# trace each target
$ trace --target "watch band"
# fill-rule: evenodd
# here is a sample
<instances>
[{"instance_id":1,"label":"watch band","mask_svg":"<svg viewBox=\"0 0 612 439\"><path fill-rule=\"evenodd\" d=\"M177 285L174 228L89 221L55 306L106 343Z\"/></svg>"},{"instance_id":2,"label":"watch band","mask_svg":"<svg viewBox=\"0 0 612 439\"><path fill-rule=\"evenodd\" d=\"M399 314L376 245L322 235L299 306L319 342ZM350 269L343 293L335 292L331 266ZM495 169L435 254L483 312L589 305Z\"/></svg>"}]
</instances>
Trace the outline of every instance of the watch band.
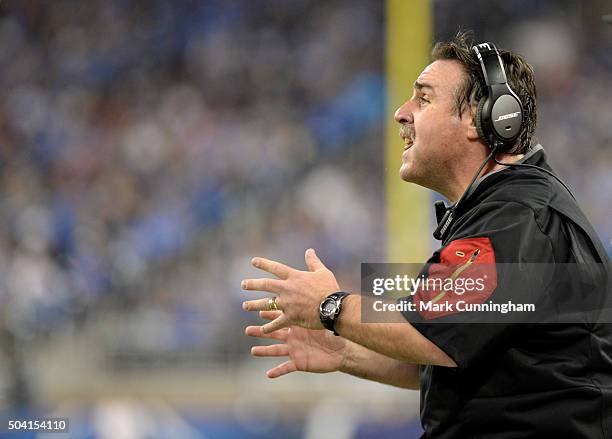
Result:
<instances>
[{"instance_id":1,"label":"watch band","mask_svg":"<svg viewBox=\"0 0 612 439\"><path fill-rule=\"evenodd\" d=\"M342 302L350 293L340 291L331 294L322 301L320 305L320 319L325 328L333 332L336 336L340 335L335 331L335 322L342 309ZM323 305L331 299L335 301L336 308L333 314L329 316L323 313Z\"/></svg>"}]
</instances>

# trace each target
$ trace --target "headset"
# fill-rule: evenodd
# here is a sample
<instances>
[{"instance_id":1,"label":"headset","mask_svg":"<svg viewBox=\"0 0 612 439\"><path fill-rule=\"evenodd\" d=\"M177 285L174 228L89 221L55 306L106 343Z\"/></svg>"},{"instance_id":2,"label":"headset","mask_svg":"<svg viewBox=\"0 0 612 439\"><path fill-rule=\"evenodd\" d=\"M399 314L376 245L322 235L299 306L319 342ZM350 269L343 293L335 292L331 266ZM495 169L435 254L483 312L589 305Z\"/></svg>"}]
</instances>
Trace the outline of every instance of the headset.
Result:
<instances>
[{"instance_id":1,"label":"headset","mask_svg":"<svg viewBox=\"0 0 612 439\"><path fill-rule=\"evenodd\" d=\"M478 58L482 71L484 82L484 94L478 105L476 116L476 125L478 133L482 139L491 149L495 149L499 152L505 151L514 145L520 133L523 122L523 109L521 101L508 84L506 75L502 61L497 49L493 43L486 42L476 45L472 49Z\"/></svg>"},{"instance_id":2,"label":"headset","mask_svg":"<svg viewBox=\"0 0 612 439\"><path fill-rule=\"evenodd\" d=\"M457 202L451 207L447 209L442 201L436 202L436 211L446 210L443 217L433 234L434 238L442 241L454 219L457 208L466 196L484 167L492 157L496 164L512 167L534 168L544 172L557 179L574 198L573 194L564 182L553 173L543 168L533 165L526 164L504 163L499 162L496 157L498 152L506 152L514 145L521 132L524 116L522 102L508 84L503 62L495 45L490 42L483 42L472 47L481 67L482 75L483 96L479 102L476 113L476 128L480 137L490 149L490 153L480 166L478 170Z\"/></svg>"}]
</instances>

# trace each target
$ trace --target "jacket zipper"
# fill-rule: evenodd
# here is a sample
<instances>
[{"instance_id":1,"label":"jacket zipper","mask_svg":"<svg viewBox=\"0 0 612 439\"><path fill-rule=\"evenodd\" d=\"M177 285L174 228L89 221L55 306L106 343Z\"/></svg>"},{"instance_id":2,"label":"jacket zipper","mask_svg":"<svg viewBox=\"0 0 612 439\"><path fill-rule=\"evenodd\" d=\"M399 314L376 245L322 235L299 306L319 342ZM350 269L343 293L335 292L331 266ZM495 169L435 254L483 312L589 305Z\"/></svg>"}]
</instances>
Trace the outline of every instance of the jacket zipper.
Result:
<instances>
[{"instance_id":1,"label":"jacket zipper","mask_svg":"<svg viewBox=\"0 0 612 439\"><path fill-rule=\"evenodd\" d=\"M474 262L480 253L480 249L476 249L471 256L467 262L459 267L453 272L449 278L453 281L465 270ZM430 301L433 303L435 303L441 299L448 291L442 291Z\"/></svg>"}]
</instances>

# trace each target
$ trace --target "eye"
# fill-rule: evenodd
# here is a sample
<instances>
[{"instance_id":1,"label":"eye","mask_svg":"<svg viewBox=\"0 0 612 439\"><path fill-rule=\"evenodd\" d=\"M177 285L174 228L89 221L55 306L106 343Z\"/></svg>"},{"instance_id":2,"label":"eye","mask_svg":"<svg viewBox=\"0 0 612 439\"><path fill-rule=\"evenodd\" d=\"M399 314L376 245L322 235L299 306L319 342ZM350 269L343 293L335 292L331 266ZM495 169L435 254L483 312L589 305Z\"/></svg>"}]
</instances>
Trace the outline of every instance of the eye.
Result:
<instances>
[{"instance_id":1,"label":"eye","mask_svg":"<svg viewBox=\"0 0 612 439\"><path fill-rule=\"evenodd\" d=\"M420 96L421 97L417 97L417 99L419 103L419 105L423 106L424 105L427 103L429 103L429 100L425 99L424 97Z\"/></svg>"}]
</instances>

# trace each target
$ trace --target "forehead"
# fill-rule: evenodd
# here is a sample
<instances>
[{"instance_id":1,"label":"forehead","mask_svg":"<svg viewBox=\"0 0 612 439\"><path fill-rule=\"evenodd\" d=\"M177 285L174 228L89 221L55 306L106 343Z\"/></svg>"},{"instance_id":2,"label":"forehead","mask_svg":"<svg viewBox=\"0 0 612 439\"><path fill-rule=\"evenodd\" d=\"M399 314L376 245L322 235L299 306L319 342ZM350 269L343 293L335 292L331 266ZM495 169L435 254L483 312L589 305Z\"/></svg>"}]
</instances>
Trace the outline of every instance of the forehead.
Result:
<instances>
[{"instance_id":1,"label":"forehead","mask_svg":"<svg viewBox=\"0 0 612 439\"><path fill-rule=\"evenodd\" d=\"M459 62L452 60L437 60L427 66L421 73L417 79L417 83L430 85L433 88L436 95L453 94L457 87L463 80L465 74L463 68Z\"/></svg>"}]
</instances>

